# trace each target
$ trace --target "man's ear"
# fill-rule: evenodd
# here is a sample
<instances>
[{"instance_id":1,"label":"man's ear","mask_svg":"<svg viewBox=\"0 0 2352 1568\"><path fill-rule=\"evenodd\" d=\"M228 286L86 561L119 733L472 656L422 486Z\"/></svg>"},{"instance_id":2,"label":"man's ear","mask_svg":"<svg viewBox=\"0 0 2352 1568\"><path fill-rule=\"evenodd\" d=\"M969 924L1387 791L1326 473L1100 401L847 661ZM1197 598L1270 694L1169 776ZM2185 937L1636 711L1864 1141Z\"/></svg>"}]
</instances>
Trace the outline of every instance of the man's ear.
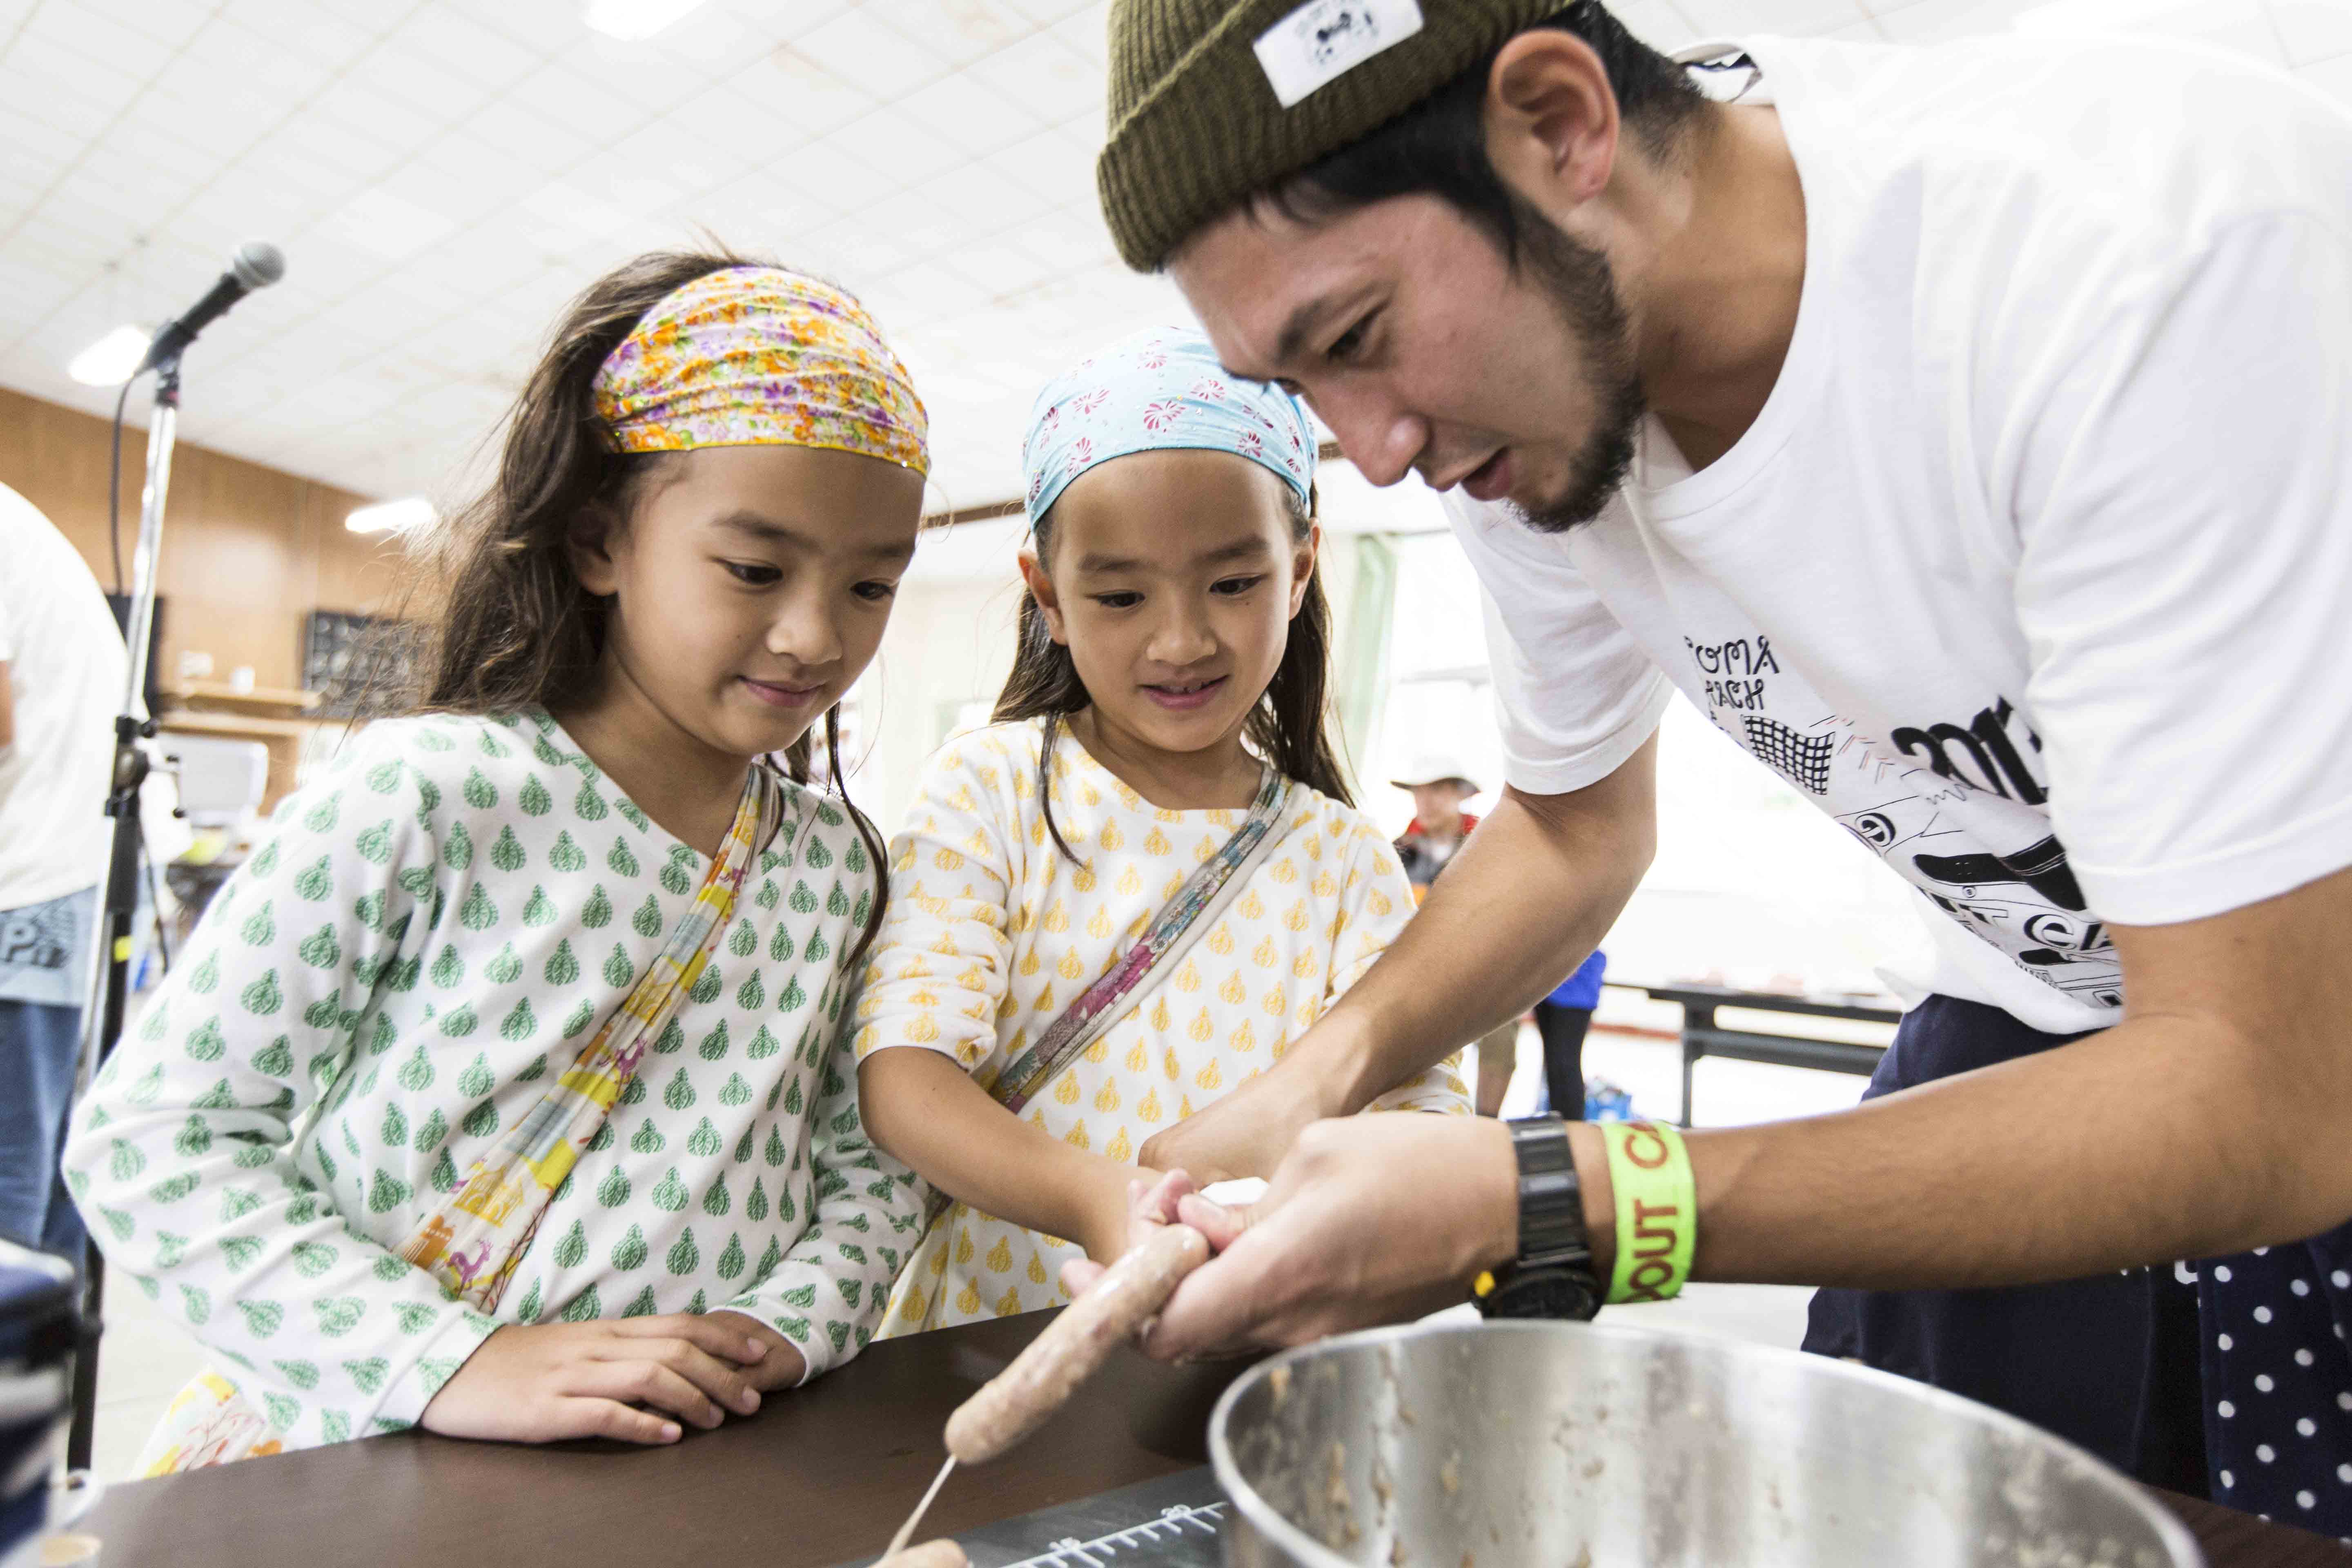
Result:
<instances>
[{"instance_id":1,"label":"man's ear","mask_svg":"<svg viewBox=\"0 0 2352 1568\"><path fill-rule=\"evenodd\" d=\"M1589 43L1563 30L1538 28L1517 35L1500 50L1491 69L1483 116L1488 155L1499 177L1562 227L1574 210L1603 194L1614 171L1622 126L1618 103L1602 62Z\"/></svg>"},{"instance_id":2,"label":"man's ear","mask_svg":"<svg viewBox=\"0 0 2352 1568\"><path fill-rule=\"evenodd\" d=\"M1288 617L1296 617L1303 607L1318 558L1322 533L1319 524L1311 525L1307 537L1294 546L1293 574L1288 607Z\"/></svg>"},{"instance_id":3,"label":"man's ear","mask_svg":"<svg viewBox=\"0 0 2352 1568\"><path fill-rule=\"evenodd\" d=\"M1055 643L1067 646L1069 640L1056 591L1051 577L1043 567L1034 548L1025 547L1018 553L1019 569L1031 595L1036 602L1047 626L1051 637Z\"/></svg>"},{"instance_id":4,"label":"man's ear","mask_svg":"<svg viewBox=\"0 0 2352 1568\"><path fill-rule=\"evenodd\" d=\"M566 529L565 552L575 574L586 593L603 598L617 592L618 569L612 552L619 531L619 520L609 507L599 504L584 508Z\"/></svg>"}]
</instances>

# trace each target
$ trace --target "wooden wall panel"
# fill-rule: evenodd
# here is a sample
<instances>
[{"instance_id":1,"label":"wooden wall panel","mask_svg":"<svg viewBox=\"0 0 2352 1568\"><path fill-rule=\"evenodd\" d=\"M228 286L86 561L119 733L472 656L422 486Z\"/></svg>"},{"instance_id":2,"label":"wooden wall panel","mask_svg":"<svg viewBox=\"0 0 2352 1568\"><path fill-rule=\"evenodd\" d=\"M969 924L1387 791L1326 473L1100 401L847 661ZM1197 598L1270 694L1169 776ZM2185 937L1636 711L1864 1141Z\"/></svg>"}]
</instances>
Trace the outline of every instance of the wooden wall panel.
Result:
<instances>
[{"instance_id":1,"label":"wooden wall panel","mask_svg":"<svg viewBox=\"0 0 2352 1568\"><path fill-rule=\"evenodd\" d=\"M180 442L176 445L159 579L166 601L160 670L165 686L177 685L180 653L190 648L213 654L215 681L239 665L250 665L260 688L297 686L303 619L314 607L354 613L408 613L406 558L395 541L351 534L342 525L346 513L372 499ZM104 587L114 585L107 536L108 424L102 419L0 388L0 479L38 506L81 552ZM144 463L145 403L136 395L123 447L122 525L125 574L131 571Z\"/></svg>"}]
</instances>

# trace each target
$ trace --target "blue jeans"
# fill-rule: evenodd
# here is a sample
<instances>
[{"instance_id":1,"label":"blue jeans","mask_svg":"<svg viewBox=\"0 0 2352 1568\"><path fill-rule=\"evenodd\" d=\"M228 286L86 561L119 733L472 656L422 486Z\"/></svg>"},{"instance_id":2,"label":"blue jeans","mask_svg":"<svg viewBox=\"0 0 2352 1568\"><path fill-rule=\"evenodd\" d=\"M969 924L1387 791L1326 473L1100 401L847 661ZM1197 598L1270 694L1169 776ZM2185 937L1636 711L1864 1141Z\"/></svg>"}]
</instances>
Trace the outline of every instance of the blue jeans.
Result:
<instances>
[{"instance_id":1,"label":"blue jeans","mask_svg":"<svg viewBox=\"0 0 2352 1568\"><path fill-rule=\"evenodd\" d=\"M80 1267L86 1236L59 1170L59 1154L70 1108L80 1033L81 1008L0 998L0 1235L26 1246L66 1256Z\"/></svg>"}]
</instances>

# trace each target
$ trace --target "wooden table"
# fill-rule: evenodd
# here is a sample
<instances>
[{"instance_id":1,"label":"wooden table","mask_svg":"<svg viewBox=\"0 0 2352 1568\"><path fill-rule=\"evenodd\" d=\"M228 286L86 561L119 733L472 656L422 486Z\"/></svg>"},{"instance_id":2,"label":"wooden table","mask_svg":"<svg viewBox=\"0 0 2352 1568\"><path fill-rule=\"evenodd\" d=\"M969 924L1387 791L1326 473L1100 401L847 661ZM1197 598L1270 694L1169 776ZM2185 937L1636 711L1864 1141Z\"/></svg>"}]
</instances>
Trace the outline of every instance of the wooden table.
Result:
<instances>
[{"instance_id":1,"label":"wooden table","mask_svg":"<svg viewBox=\"0 0 2352 1568\"><path fill-rule=\"evenodd\" d=\"M1716 1020L1717 1008L1729 1007L1874 1023L1898 1023L1903 1016L1900 1009L1694 984L1661 985L1612 982L1626 989L1642 991L1654 1000L1677 1004L1683 1007L1681 1125L1690 1125L1693 1101L1693 1070L1699 1058L1708 1056L1870 1076L1885 1054L1883 1047L1721 1027Z\"/></svg>"},{"instance_id":2,"label":"wooden table","mask_svg":"<svg viewBox=\"0 0 2352 1568\"><path fill-rule=\"evenodd\" d=\"M806 1390L773 1396L760 1415L658 1450L583 1444L541 1448L459 1442L414 1433L338 1445L180 1477L113 1486L82 1527L103 1539L103 1568L412 1568L415 1564L564 1564L566 1568L819 1568L879 1551L938 1468L942 1425L953 1407L1011 1359L1048 1320L1041 1313L886 1342ZM924 1536L948 1534L1201 1464L1208 1413L1238 1364L1179 1370L1127 1353L1031 1442L993 1466L951 1477L927 1518ZM2205 1502L2158 1494L2204 1542L2212 1568L2348 1568L2352 1553L2320 1537L2272 1526Z\"/></svg>"}]
</instances>

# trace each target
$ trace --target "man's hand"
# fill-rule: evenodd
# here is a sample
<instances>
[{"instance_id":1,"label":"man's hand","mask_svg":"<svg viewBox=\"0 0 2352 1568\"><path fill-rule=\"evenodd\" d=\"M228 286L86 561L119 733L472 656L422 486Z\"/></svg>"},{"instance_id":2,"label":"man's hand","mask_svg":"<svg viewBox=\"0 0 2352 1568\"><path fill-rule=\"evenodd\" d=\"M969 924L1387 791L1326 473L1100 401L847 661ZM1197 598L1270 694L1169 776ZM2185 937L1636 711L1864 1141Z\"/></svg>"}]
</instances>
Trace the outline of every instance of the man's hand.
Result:
<instances>
[{"instance_id":1,"label":"man's hand","mask_svg":"<svg viewBox=\"0 0 2352 1568\"><path fill-rule=\"evenodd\" d=\"M750 1415L761 1403L754 1367L768 1373L777 1363L770 1339L782 1339L738 1313L723 1312L500 1327L485 1341L428 1403L420 1420L426 1429L451 1436L534 1443L597 1436L646 1445L678 1441L682 1421L707 1429L718 1427L729 1412Z\"/></svg>"},{"instance_id":2,"label":"man's hand","mask_svg":"<svg viewBox=\"0 0 2352 1568\"><path fill-rule=\"evenodd\" d=\"M1477 1273L1514 1256L1517 1247L1517 1169L1507 1128L1492 1120L1413 1115L1381 1115L1317 1122L1301 1134L1260 1203L1229 1211L1194 1194L1162 1185L1147 1201L1175 1200L1169 1215L1202 1231L1220 1254L1181 1283L1144 1342L1148 1354L1171 1361L1301 1343L1337 1331L1411 1319L1462 1300ZM1074 1292L1091 1283L1094 1275L1073 1264L1064 1274Z\"/></svg>"}]
</instances>

